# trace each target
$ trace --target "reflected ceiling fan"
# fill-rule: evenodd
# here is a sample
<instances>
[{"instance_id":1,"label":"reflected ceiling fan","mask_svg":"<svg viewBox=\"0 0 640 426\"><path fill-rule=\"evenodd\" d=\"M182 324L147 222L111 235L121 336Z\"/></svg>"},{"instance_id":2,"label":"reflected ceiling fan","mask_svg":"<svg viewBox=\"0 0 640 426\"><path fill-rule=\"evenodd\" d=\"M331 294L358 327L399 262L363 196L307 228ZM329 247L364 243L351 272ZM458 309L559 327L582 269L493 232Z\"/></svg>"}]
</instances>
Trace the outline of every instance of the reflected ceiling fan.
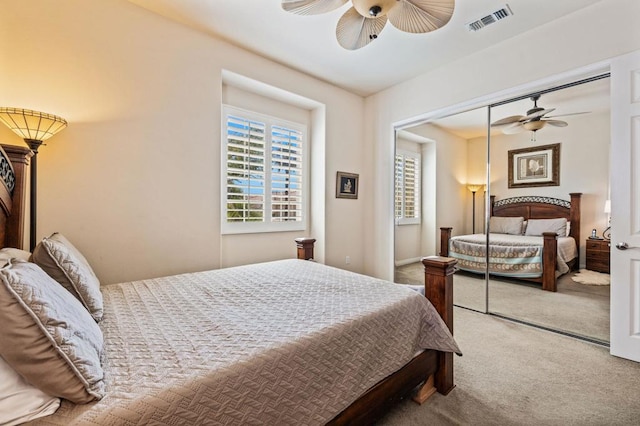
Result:
<instances>
[{"instance_id":1,"label":"reflected ceiling fan","mask_svg":"<svg viewBox=\"0 0 640 426\"><path fill-rule=\"evenodd\" d=\"M541 97L538 93L530 98L534 103L534 107L526 112L525 116L518 115L506 117L491 124L491 127L497 128L506 134L513 134L521 132L525 130L535 132L541 129L547 125L558 127L564 127L569 126L567 122L560 120L553 119L553 118L573 115L584 114L589 112L582 112L550 116L546 116L555 110L554 108L548 109L538 107L537 102Z\"/></svg>"},{"instance_id":2,"label":"reflected ceiling fan","mask_svg":"<svg viewBox=\"0 0 640 426\"><path fill-rule=\"evenodd\" d=\"M448 23L453 13L455 0L351 0L353 6L344 13L337 23L336 36L339 44L346 49L355 50L363 47L376 39L388 21L399 30L411 33L426 33L437 29ZM281 0L283 10L302 15L314 15L332 11L344 5L348 0Z\"/></svg>"}]
</instances>

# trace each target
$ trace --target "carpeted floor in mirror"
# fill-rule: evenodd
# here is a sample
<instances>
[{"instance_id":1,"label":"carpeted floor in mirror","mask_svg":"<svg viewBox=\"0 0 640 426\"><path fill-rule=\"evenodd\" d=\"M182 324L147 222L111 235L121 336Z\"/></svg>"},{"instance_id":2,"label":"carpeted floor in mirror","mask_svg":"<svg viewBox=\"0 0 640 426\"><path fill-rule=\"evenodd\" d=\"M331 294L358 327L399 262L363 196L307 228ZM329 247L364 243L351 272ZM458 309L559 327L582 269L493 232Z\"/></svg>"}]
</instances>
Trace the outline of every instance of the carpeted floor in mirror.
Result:
<instances>
[{"instance_id":1,"label":"carpeted floor in mirror","mask_svg":"<svg viewBox=\"0 0 640 426\"><path fill-rule=\"evenodd\" d=\"M597 342L609 343L609 313L610 307L609 288L609 275L587 270L581 270L563 275L558 280L558 292L543 291L540 285L523 281L492 277L489 282L489 311L501 315L545 327L581 336ZM454 305L480 311L485 311L485 280L483 275L459 271L454 274ZM404 284L423 285L424 281L423 265L418 262L396 268L395 282Z\"/></svg>"}]
</instances>

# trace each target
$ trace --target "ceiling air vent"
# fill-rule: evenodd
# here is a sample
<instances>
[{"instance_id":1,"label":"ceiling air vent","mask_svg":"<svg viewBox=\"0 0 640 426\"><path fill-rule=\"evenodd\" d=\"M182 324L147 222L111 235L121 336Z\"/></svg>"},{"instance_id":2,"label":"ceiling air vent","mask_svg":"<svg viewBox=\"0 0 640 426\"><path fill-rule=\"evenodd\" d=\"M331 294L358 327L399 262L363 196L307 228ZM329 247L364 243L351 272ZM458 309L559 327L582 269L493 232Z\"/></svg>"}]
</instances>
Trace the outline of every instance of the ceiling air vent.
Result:
<instances>
[{"instance_id":1,"label":"ceiling air vent","mask_svg":"<svg viewBox=\"0 0 640 426\"><path fill-rule=\"evenodd\" d=\"M475 21L465 24L469 31L477 31L487 26L505 18L509 16L514 15L510 8L508 4L501 8Z\"/></svg>"}]
</instances>

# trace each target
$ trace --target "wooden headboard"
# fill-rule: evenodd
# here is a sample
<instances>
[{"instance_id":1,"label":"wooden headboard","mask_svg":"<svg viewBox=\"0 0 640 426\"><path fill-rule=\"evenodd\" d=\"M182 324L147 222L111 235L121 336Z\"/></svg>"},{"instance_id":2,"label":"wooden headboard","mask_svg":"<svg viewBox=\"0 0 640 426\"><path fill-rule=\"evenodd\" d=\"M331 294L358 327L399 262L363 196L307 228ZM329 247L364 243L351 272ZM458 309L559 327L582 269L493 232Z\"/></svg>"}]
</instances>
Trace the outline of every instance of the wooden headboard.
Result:
<instances>
[{"instance_id":1,"label":"wooden headboard","mask_svg":"<svg viewBox=\"0 0 640 426\"><path fill-rule=\"evenodd\" d=\"M33 154L29 148L25 147L9 145L0 145L0 195L0 247L6 247L23 248L25 221L25 209L27 170L29 159Z\"/></svg>"},{"instance_id":2,"label":"wooden headboard","mask_svg":"<svg viewBox=\"0 0 640 426\"><path fill-rule=\"evenodd\" d=\"M518 217L522 216L525 220L534 219L566 218L570 224L570 231L569 236L573 237L578 247L580 246L581 197L582 193L570 193L570 201L563 200L555 198L542 196L524 196L495 200L495 196L491 196L491 216L514 217Z\"/></svg>"}]
</instances>

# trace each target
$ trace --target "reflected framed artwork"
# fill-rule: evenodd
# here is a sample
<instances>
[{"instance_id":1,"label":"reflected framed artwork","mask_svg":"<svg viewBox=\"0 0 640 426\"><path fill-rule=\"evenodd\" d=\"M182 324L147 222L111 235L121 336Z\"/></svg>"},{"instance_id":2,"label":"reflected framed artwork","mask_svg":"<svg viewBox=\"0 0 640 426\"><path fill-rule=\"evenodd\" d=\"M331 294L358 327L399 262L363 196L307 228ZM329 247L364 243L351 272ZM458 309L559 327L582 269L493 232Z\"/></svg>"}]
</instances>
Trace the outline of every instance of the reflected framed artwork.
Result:
<instances>
[{"instance_id":1,"label":"reflected framed artwork","mask_svg":"<svg viewBox=\"0 0 640 426\"><path fill-rule=\"evenodd\" d=\"M343 172L338 171L336 179L336 198L356 199L358 198L359 176L358 174Z\"/></svg>"},{"instance_id":2,"label":"reflected framed artwork","mask_svg":"<svg viewBox=\"0 0 640 426\"><path fill-rule=\"evenodd\" d=\"M531 187L556 186L560 186L560 143L520 149L508 150L508 188L514 188Z\"/></svg>"}]
</instances>

